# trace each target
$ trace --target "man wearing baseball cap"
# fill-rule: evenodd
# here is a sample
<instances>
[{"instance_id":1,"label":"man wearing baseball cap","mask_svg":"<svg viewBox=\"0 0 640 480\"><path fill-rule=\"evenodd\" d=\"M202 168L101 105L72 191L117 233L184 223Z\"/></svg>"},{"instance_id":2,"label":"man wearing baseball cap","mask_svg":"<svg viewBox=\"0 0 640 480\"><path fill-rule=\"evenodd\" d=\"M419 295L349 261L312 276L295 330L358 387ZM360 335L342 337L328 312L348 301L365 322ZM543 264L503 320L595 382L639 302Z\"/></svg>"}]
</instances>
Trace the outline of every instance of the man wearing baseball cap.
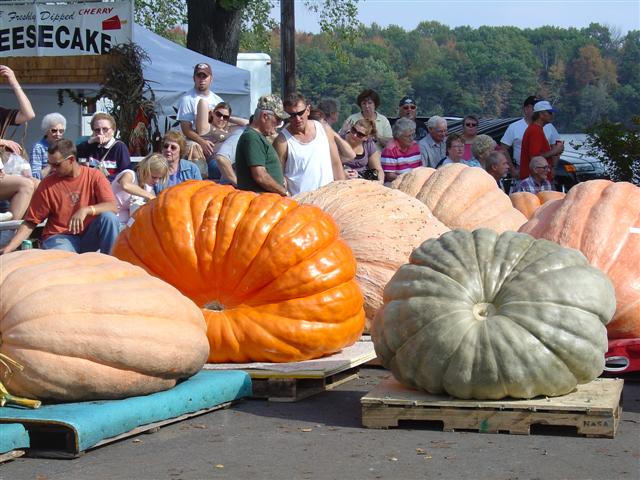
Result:
<instances>
[{"instance_id":1,"label":"man wearing baseball cap","mask_svg":"<svg viewBox=\"0 0 640 480\"><path fill-rule=\"evenodd\" d=\"M404 96L399 103L398 117L401 118L403 117L411 119L416 125L414 140L418 141L425 137L428 131L425 123L421 120L417 119L417 105L414 99L409 96Z\"/></svg>"},{"instance_id":2,"label":"man wearing baseball cap","mask_svg":"<svg viewBox=\"0 0 640 480\"><path fill-rule=\"evenodd\" d=\"M532 157L540 156L546 159L549 165L548 177L551 181L555 157L559 156L564 148L562 142L557 142L550 146L549 142L544 133L544 126L553 122L553 116L556 111L548 101L541 100L534 104L531 122L525 132L522 140L520 162L520 180L529 177L530 173L529 163Z\"/></svg>"},{"instance_id":3,"label":"man wearing baseball cap","mask_svg":"<svg viewBox=\"0 0 640 480\"><path fill-rule=\"evenodd\" d=\"M533 106L540 100L537 96L533 95L526 98L523 105L523 118L509 125L500 142L503 150L510 161L513 165L512 170L512 175L515 179L519 171L522 140L525 132L530 123L533 112ZM552 123L548 123L543 128L544 132L549 144L553 144L561 138ZM509 153L509 149L513 147L513 157Z\"/></svg>"},{"instance_id":4,"label":"man wearing baseball cap","mask_svg":"<svg viewBox=\"0 0 640 480\"><path fill-rule=\"evenodd\" d=\"M212 156L214 146L212 142L201 137L195 130L195 126L197 107L200 100L203 99L208 103L209 109L213 109L217 104L224 100L210 90L213 79L213 75L211 67L208 63L199 63L194 66L193 78L194 82L194 88L189 91L182 97L177 114L177 119L180 123L182 132L188 140L198 143L202 149L204 154L208 158Z\"/></svg>"},{"instance_id":5,"label":"man wearing baseball cap","mask_svg":"<svg viewBox=\"0 0 640 480\"><path fill-rule=\"evenodd\" d=\"M260 193L265 192L274 192L286 197L287 193L281 163L275 150L266 137L276 134L276 129L281 122L290 116L284 110L282 100L277 95L267 95L259 98L252 122L240 137L236 149L236 172L238 189L252 191Z\"/></svg>"}]
</instances>

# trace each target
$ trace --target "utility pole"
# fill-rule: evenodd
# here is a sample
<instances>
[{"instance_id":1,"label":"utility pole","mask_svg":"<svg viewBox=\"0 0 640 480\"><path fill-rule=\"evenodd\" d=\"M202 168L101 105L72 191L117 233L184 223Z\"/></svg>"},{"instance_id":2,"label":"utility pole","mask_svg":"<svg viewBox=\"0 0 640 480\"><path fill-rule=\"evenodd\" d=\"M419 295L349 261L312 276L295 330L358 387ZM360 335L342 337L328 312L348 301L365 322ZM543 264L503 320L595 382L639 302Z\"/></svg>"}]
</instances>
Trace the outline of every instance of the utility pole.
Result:
<instances>
[{"instance_id":1,"label":"utility pole","mask_svg":"<svg viewBox=\"0 0 640 480\"><path fill-rule=\"evenodd\" d=\"M294 0L281 0L281 92L283 98L296 91L295 64L295 21Z\"/></svg>"}]
</instances>

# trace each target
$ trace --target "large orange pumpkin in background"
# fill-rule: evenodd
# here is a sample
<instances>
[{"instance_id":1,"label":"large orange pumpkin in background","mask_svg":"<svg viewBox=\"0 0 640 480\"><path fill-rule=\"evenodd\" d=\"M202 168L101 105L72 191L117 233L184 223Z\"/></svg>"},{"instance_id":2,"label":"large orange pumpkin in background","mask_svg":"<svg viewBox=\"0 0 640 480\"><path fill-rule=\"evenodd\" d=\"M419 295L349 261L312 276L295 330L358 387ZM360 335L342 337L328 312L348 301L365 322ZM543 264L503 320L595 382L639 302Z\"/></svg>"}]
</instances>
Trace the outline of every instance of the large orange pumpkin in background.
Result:
<instances>
[{"instance_id":1,"label":"large orange pumpkin in background","mask_svg":"<svg viewBox=\"0 0 640 480\"><path fill-rule=\"evenodd\" d=\"M331 216L339 226L341 236L351 248L357 261L357 269L356 278L363 292L365 300L365 312L369 324L382 304L383 289L399 267L408 262L411 252L425 240L439 236L450 230L434 217L426 206L416 199L397 190L387 188L379 183L365 180L354 179L333 182L317 190L299 194L294 198L301 203L316 205Z\"/></svg>"},{"instance_id":2,"label":"large orange pumpkin in background","mask_svg":"<svg viewBox=\"0 0 640 480\"><path fill-rule=\"evenodd\" d=\"M634 228L640 227L640 188L626 182L613 183L607 180L593 180L578 184L569 191L564 200L557 200L542 205L520 231L538 238L546 238L562 245L580 250L592 265L597 267L607 274L616 289L617 309L612 321L607 326L609 338L627 338L640 337L640 233L634 233Z\"/></svg>"},{"instance_id":3,"label":"large orange pumpkin in background","mask_svg":"<svg viewBox=\"0 0 640 480\"><path fill-rule=\"evenodd\" d=\"M437 219L450 229L461 229L474 230L478 228L489 228L499 233L509 230L516 230L527 221L526 217L514 208L508 196L498 186L494 178L481 168L467 166L459 163L445 165L434 172L425 169L411 180L405 181L401 178L394 182L397 187L411 193L417 190L421 178L427 178L414 196L426 205Z\"/></svg>"},{"instance_id":4,"label":"large orange pumpkin in background","mask_svg":"<svg viewBox=\"0 0 640 480\"><path fill-rule=\"evenodd\" d=\"M13 369L11 374L0 361L0 379L12 394L35 398L71 401L124 398L151 393L172 388L179 379L188 377L198 372L206 361L209 351L203 314L194 303L171 286L139 268L110 256L97 253L78 254L59 250L29 250L0 255L0 353L21 364L23 369Z\"/></svg>"},{"instance_id":5,"label":"large orange pumpkin in background","mask_svg":"<svg viewBox=\"0 0 640 480\"><path fill-rule=\"evenodd\" d=\"M542 191L536 194L529 192L522 191L509 194L509 197L514 207L520 211L528 219L530 219L538 208L543 204L547 202L564 198L566 194L562 192L552 191Z\"/></svg>"},{"instance_id":6,"label":"large orange pumpkin in background","mask_svg":"<svg viewBox=\"0 0 640 480\"><path fill-rule=\"evenodd\" d=\"M257 194L203 181L189 181L168 189L139 211L134 224L121 233L112 253L122 259L141 266L174 286L202 308L208 328L207 334L210 344L209 362L288 362L320 357L340 350L358 339L364 327L363 296L355 280L356 264L351 250L338 235L338 227L330 216L313 206L302 206L293 200L274 194Z\"/></svg>"}]
</instances>

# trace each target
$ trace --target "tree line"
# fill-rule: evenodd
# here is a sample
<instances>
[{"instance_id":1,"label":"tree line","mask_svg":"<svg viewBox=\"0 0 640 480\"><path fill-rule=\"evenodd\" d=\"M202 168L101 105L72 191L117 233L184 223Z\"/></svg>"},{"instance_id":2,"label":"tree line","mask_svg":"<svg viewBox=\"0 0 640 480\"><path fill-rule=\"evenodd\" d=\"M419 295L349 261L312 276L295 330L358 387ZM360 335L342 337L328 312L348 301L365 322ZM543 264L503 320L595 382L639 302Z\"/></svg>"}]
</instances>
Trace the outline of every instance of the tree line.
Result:
<instances>
[{"instance_id":1,"label":"tree line","mask_svg":"<svg viewBox=\"0 0 640 480\"><path fill-rule=\"evenodd\" d=\"M603 120L631 125L633 116L640 114L640 30L630 31L624 36L609 27L594 23L583 29L544 26L533 30L513 27L451 27L435 22L422 22L412 31L397 26L381 27L375 24L369 27L361 27L351 41L341 43L338 50L329 33L298 33L296 40L296 69L298 89L315 102L322 97L333 97L340 101L342 118L356 111L355 98L365 88L374 88L381 96L380 112L391 117L397 115L397 103L405 95L413 95L419 106L419 115L463 116L470 113L485 117L516 117L521 115L522 102L527 96L535 94L551 101L558 110L554 124L563 132L580 132ZM274 28L266 50L273 57L272 76L274 91L279 91L280 64L279 32ZM265 44L245 31L241 41L241 51L255 51L258 44L263 52Z\"/></svg>"}]
</instances>

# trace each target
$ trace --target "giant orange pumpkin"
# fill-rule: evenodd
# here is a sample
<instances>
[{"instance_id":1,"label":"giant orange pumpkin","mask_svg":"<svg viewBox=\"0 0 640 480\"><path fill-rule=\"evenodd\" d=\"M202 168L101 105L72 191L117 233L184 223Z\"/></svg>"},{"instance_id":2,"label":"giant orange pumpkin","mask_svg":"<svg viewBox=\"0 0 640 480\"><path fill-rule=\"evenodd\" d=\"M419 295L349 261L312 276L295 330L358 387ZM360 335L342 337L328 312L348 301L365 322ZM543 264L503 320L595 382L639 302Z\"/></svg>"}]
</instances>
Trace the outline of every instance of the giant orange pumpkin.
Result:
<instances>
[{"instance_id":1,"label":"giant orange pumpkin","mask_svg":"<svg viewBox=\"0 0 640 480\"><path fill-rule=\"evenodd\" d=\"M565 198L565 193L554 191L542 191L536 194L529 192L522 191L509 194L509 197L514 207L522 213L528 219L530 219L538 208L543 204L550 201Z\"/></svg>"},{"instance_id":2,"label":"giant orange pumpkin","mask_svg":"<svg viewBox=\"0 0 640 480\"><path fill-rule=\"evenodd\" d=\"M205 323L200 309L172 286L149 275L141 269L110 256L97 253L78 254L57 250L28 250L0 256L0 353L21 364L23 369L14 369L8 374L9 363L0 362L0 379L11 393L35 398L68 401L124 398L169 389L181 378L186 378L198 372L206 360L208 352Z\"/></svg>"},{"instance_id":3,"label":"giant orange pumpkin","mask_svg":"<svg viewBox=\"0 0 640 480\"><path fill-rule=\"evenodd\" d=\"M607 327L610 338L623 338L640 337L640 234L636 230L640 225L640 188L625 182L614 183L606 180L593 180L578 184L572 188L563 200L552 201L541 206L530 221L523 225L520 231L541 238L549 239L562 245L580 250L592 265L599 268L608 275L616 290L617 309L612 321Z\"/></svg>"},{"instance_id":4,"label":"giant orange pumpkin","mask_svg":"<svg viewBox=\"0 0 640 480\"><path fill-rule=\"evenodd\" d=\"M416 198L426 204L436 218L450 229L462 229L473 230L479 228L489 228L499 233L509 230L516 230L527 221L526 217L514 208L508 196L497 185L493 177L481 168L468 166L458 163L445 165L434 172L424 169L422 175L410 181L397 180L396 185L410 193L417 191ZM427 177L419 191L417 179Z\"/></svg>"},{"instance_id":5,"label":"giant orange pumpkin","mask_svg":"<svg viewBox=\"0 0 640 480\"><path fill-rule=\"evenodd\" d=\"M356 264L350 248L339 236L336 223L317 207L300 205L293 200L274 194L255 194L203 181L189 181L168 189L138 213L135 223L120 234L113 250L114 255L142 267L173 285L201 307L207 323L210 346L209 362L298 361L318 357L338 351L358 339L364 326L363 296L355 280Z\"/></svg>"}]
</instances>

